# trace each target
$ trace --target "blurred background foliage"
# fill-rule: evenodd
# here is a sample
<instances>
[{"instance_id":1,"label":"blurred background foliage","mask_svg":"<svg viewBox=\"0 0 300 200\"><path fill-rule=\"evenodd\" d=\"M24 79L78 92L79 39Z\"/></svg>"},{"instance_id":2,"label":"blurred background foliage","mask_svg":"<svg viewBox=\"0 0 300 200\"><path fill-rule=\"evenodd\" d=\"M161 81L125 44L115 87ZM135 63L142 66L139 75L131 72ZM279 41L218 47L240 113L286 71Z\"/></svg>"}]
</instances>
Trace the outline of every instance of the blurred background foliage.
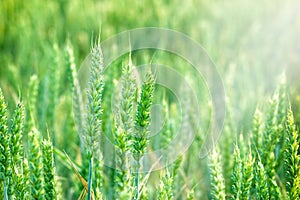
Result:
<instances>
[{"instance_id":1,"label":"blurred background foliage","mask_svg":"<svg viewBox=\"0 0 300 200\"><path fill-rule=\"evenodd\" d=\"M274 88L276 76L285 70L289 77L289 81L293 87L291 97L294 104L299 104L299 85L297 78L299 71L299 60L297 56L300 50L299 39L298 35L300 22L298 1L289 0L284 2L263 0L258 3L250 1L238 1L234 0L226 1L193 0L181 1L177 0L171 1L166 0L150 1L146 0L140 1L131 0L125 1L98 1L94 0L80 1L59 0L42 2L37 0L28 2L20 0L2 0L0 4L0 83L7 98L15 98L21 90L25 92L30 75L37 73L41 79L45 78L48 69L53 62L53 44L57 43L61 49L69 37L74 48L77 67L89 52L92 34L97 35L101 29L101 41L117 33L133 28L154 26L168 28L183 32L201 44L215 63L223 77L229 96L233 95L232 102L237 111L241 111L242 105L251 102L255 104L257 97ZM293 109L299 109L295 105Z\"/></svg>"},{"instance_id":2,"label":"blurred background foliage","mask_svg":"<svg viewBox=\"0 0 300 200\"><path fill-rule=\"evenodd\" d=\"M53 115L49 114L53 97L53 66L57 64L60 77L57 81L58 91L55 112L56 121L54 125L57 139L59 148L64 149L74 157L78 149L75 144L69 146L68 140L73 137L74 122L68 119L71 115L71 88L68 84L67 71L62 57L57 60L69 39L74 49L75 61L78 69L90 50L92 38L100 32L102 41L120 32L135 28L146 27L160 27L172 29L186 34L202 45L218 68L224 83L229 106L227 118L225 123L236 122L236 134L246 130L251 126L253 113L257 104L272 94L282 73L286 71L289 90L289 97L292 102L296 120L300 121L300 83L299 79L300 69L300 2L295 0L280 1L276 0L263 0L258 2L247 0L243 1L233 0L224 1L196 0L143 0L139 1L133 0L84 0L56 0L48 1L0 0L0 85L8 102L9 110L13 109L20 94L25 98L31 92L28 86L32 75L37 74L39 81L37 108L39 129L46 132L46 126L50 127L53 122ZM154 58L164 60L167 56L160 54ZM176 65L179 61L175 59L169 65ZM153 58L149 56L145 60L149 61ZM44 104L47 99L48 103Z\"/></svg>"}]
</instances>

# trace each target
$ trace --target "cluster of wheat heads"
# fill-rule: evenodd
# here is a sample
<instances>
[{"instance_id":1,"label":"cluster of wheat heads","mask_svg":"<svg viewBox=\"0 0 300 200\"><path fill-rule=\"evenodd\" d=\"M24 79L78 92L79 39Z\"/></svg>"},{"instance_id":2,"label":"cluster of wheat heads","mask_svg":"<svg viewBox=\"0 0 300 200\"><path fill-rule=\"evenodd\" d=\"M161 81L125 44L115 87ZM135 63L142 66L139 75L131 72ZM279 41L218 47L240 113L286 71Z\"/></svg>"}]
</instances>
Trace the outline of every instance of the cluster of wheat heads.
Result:
<instances>
[{"instance_id":1,"label":"cluster of wheat heads","mask_svg":"<svg viewBox=\"0 0 300 200\"><path fill-rule=\"evenodd\" d=\"M248 140L244 138L243 134L240 135L233 149L231 178L228 182L224 180L224 175L227 171L223 171L223 166L225 162L220 157L220 150L217 146L210 157L211 191L211 199L263 199L300 199L300 188L299 181L300 169L299 164L300 156L299 141L300 143L299 133L294 122L293 114L287 98L285 83L282 82L268 103L264 113L257 107L253 120L253 127Z\"/></svg>"},{"instance_id":2,"label":"cluster of wheat heads","mask_svg":"<svg viewBox=\"0 0 300 200\"><path fill-rule=\"evenodd\" d=\"M28 148L24 149L23 140L22 140L24 128L24 110L22 102L19 102L16 107L15 111L10 123L8 121L6 104L1 89L0 92L0 136L1 160L0 164L1 182L1 198L8 199L56 199L55 178L55 170L53 156L53 147L51 141L47 139L42 140L38 131L32 126L28 135Z\"/></svg>"},{"instance_id":3,"label":"cluster of wheat heads","mask_svg":"<svg viewBox=\"0 0 300 200\"><path fill-rule=\"evenodd\" d=\"M150 111L154 89L154 76L150 73L146 74L146 79L141 88L139 98L135 103L135 96L138 91L135 86L135 80L133 76L133 68L130 61L129 64L124 66L122 72L122 88L120 102L117 106L119 111L114 117L114 126L112 130L115 142L116 150L116 164L118 169L115 173L115 190L113 197L119 199L141 199L143 195L140 180L143 177L139 171L140 167L140 161L146 149L148 142L147 135L150 122ZM101 171L103 163L99 161L101 126L103 118L102 111L102 95L104 87L103 62L103 57L99 42L92 48L91 55L91 69L89 87L87 94L88 98L87 107L86 123L84 128L78 130L83 130L82 136L85 147L87 158L89 161L88 186L87 195L88 199L102 199L101 188ZM134 172L129 172L127 153L132 153L135 161L135 168ZM73 77L75 87L81 87L77 85L76 77ZM78 99L82 94L75 94ZM80 103L80 99L74 100ZM133 110L136 103L136 111ZM93 184L96 192L93 192ZM80 90L75 90L75 92L80 92Z\"/></svg>"},{"instance_id":4,"label":"cluster of wheat heads","mask_svg":"<svg viewBox=\"0 0 300 200\"><path fill-rule=\"evenodd\" d=\"M32 76L29 82L30 93L27 97L27 107L20 101L16 106L14 113L10 116L7 111L7 105L0 89L0 191L3 199L122 199L275 199L299 199L300 183L299 154L299 132L295 124L293 115L286 91L286 84L282 82L264 108L258 107L254 115L252 129L249 135L243 134L234 135L234 128L229 129L232 133L225 137L236 137L235 143L218 143L211 153L208 160L203 163L198 162L197 152L189 151L189 156L184 155L172 164L159 171L145 173L141 171L141 160L151 142L148 137L151 120L150 109L155 97L155 77L151 72L147 73L142 84L138 87L131 58L126 57L120 75L120 88L113 114L109 111L111 92L114 88L114 76L104 76L103 57L99 41L91 48L90 75L87 93L82 94L79 82L72 45L67 41L63 58L69 85L72 87L74 116L77 129L72 124L65 127L62 132L55 128L56 120L55 110L59 107L58 100L59 86L56 81L58 72L56 66L61 53L59 48L54 45L54 64L49 71L52 89L48 107L51 111L47 111L48 121L46 128L36 117L39 112L36 103L38 96L39 79L36 75ZM161 140L162 145L168 145L168 140L173 137L177 110L172 106L168 106L168 102L163 94L164 112L168 119L164 128ZM114 145L113 162L113 168L105 166L105 150L103 142L103 135L110 138ZM66 153L56 147L65 142L74 143L79 153L72 153L69 148ZM200 180L191 184L188 178L190 170L194 170L190 173L198 172L194 177ZM80 140L74 140L74 132L78 132ZM83 95L87 95L86 105L83 104ZM225 138L229 141L235 141L231 138ZM200 170L204 174L210 174L201 176ZM113 70L113 74L119 73ZM87 115L83 115L85 109ZM233 120L230 125L234 126ZM45 134L41 132L48 130ZM64 137L68 140L62 141ZM42 95L39 100L43 99Z\"/></svg>"}]
</instances>

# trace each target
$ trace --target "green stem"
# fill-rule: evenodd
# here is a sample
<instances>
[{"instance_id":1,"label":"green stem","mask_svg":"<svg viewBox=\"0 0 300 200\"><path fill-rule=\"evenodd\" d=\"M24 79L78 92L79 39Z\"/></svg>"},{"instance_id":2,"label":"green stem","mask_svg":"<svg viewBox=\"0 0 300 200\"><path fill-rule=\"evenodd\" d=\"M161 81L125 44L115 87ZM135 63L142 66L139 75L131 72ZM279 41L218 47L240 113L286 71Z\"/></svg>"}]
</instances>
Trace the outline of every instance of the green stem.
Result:
<instances>
[{"instance_id":1,"label":"green stem","mask_svg":"<svg viewBox=\"0 0 300 200\"><path fill-rule=\"evenodd\" d=\"M92 181L92 171L93 159L91 156L89 159L89 167L88 182L88 200L91 200L91 195Z\"/></svg>"},{"instance_id":2,"label":"green stem","mask_svg":"<svg viewBox=\"0 0 300 200\"><path fill-rule=\"evenodd\" d=\"M135 186L136 190L135 195L135 200L137 200L139 197L139 169L140 165L139 163L140 159L139 157L136 164L136 168L135 181Z\"/></svg>"},{"instance_id":3,"label":"green stem","mask_svg":"<svg viewBox=\"0 0 300 200\"><path fill-rule=\"evenodd\" d=\"M8 200L9 198L8 199L7 189L6 180L4 180L4 200Z\"/></svg>"}]
</instances>

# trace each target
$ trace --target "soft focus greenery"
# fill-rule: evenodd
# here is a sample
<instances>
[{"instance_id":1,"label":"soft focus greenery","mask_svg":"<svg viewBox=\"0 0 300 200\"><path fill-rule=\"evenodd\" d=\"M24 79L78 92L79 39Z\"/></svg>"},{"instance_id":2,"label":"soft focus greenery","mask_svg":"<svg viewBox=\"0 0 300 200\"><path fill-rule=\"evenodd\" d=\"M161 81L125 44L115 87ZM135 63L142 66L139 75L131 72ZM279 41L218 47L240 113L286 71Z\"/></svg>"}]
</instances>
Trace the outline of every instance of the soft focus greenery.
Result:
<instances>
[{"instance_id":1,"label":"soft focus greenery","mask_svg":"<svg viewBox=\"0 0 300 200\"><path fill-rule=\"evenodd\" d=\"M231 0L227 1L189 0L128 1L64 0L43 1L1 0L0 5L0 185L0 198L10 199L14 197L24 199L83 199L89 196L99 199L271 199L298 199L300 190L299 147L300 98L299 65L300 5L296 0L280 1L263 0L259 2ZM226 94L226 117L221 137L208 158L200 159L198 155L206 133L200 132L209 124L211 109L209 92L203 80L194 80L194 74L187 62L167 52L156 50L135 51L116 60L105 73L94 71L90 78L88 104L90 111L84 116L86 91L81 91L78 71L86 56L91 52L98 55L95 49L98 37L102 41L120 32L139 27L160 27L172 29L186 34L202 46L215 64L222 78ZM149 63L170 65L190 79L191 85L197 89L203 115L200 122L195 122L195 116L180 116L180 109L175 95L159 85L152 87L155 71L138 87L134 78L135 66ZM139 159L149 150L168 146L181 121L202 124L192 145L177 161L163 169L147 173L141 173ZM163 104L164 125L159 135L149 138L145 137L152 127L151 123L158 119L149 115L150 105ZM106 166L104 162L113 162L116 168L127 169L129 161L125 154L131 152L135 153L136 171L119 171ZM105 136L116 145L116 151L113 158L106 158ZM95 57L94 66L101 66L102 58ZM120 104L112 108L111 98L116 98ZM194 105L186 99L185 105Z\"/></svg>"}]
</instances>

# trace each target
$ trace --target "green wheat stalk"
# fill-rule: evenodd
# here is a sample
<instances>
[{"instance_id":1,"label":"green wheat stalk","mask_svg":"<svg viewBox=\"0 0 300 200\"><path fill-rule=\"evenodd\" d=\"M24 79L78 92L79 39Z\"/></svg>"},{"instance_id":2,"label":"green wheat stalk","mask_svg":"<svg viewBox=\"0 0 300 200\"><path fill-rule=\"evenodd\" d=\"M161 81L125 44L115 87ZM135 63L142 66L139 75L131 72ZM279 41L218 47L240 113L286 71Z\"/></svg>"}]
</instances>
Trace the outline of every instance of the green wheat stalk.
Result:
<instances>
[{"instance_id":1,"label":"green wheat stalk","mask_svg":"<svg viewBox=\"0 0 300 200\"><path fill-rule=\"evenodd\" d=\"M130 175L127 170L129 169L128 166L128 161L126 155L127 155L129 146L128 141L128 136L125 131L120 128L117 127L115 131L114 130L116 149L116 165L117 169L115 172L115 195L114 195L116 199L130 199L132 198L132 194L130 183Z\"/></svg>"},{"instance_id":2,"label":"green wheat stalk","mask_svg":"<svg viewBox=\"0 0 300 200\"><path fill-rule=\"evenodd\" d=\"M269 187L270 197L273 198L279 198L280 192L279 193L279 188L276 181L276 173L275 169L276 163L275 150L280 141L280 136L278 130L277 132L276 115L278 106L278 102L279 98L277 91L275 93L269 104L269 110L268 110L264 128L263 131L262 145L262 149L260 150L261 154L261 159L262 163L264 166L266 173L268 177Z\"/></svg>"},{"instance_id":3,"label":"green wheat stalk","mask_svg":"<svg viewBox=\"0 0 300 200\"><path fill-rule=\"evenodd\" d=\"M36 120L37 110L37 102L38 90L39 82L38 78L36 74L35 74L31 76L29 80L27 96L27 101L26 108L27 106L26 119L26 133L27 133L35 126L34 121Z\"/></svg>"},{"instance_id":4,"label":"green wheat stalk","mask_svg":"<svg viewBox=\"0 0 300 200\"><path fill-rule=\"evenodd\" d=\"M258 109L260 108L256 108L253 119L252 131L251 138L251 147L252 149L256 149L261 150L262 148L262 124L263 126L262 112ZM257 151L252 152L255 154L256 152Z\"/></svg>"},{"instance_id":5,"label":"green wheat stalk","mask_svg":"<svg viewBox=\"0 0 300 200\"><path fill-rule=\"evenodd\" d=\"M57 175L56 177L55 175L55 187L56 195L56 199L59 200L64 198L63 193L63 188L64 190L62 182Z\"/></svg>"},{"instance_id":6,"label":"green wheat stalk","mask_svg":"<svg viewBox=\"0 0 300 200\"><path fill-rule=\"evenodd\" d=\"M59 65L60 53L58 45L55 43L53 46L53 55L52 57L53 63L51 63L49 70L49 83L48 100L49 102L47 111L48 123L47 129L49 129L52 134L52 139L54 144L56 143L55 130L54 126L55 120L55 115L57 103L59 87Z\"/></svg>"},{"instance_id":7,"label":"green wheat stalk","mask_svg":"<svg viewBox=\"0 0 300 200\"><path fill-rule=\"evenodd\" d=\"M120 117L119 121L119 125L123 130L127 132L128 135L131 135L133 131L133 106L135 98L136 88L135 78L133 74L133 68L131 60L131 56L129 59L129 64L124 66L122 69L122 75L121 79L122 87L122 96L121 96L119 116Z\"/></svg>"},{"instance_id":8,"label":"green wheat stalk","mask_svg":"<svg viewBox=\"0 0 300 200\"><path fill-rule=\"evenodd\" d=\"M88 199L91 199L92 180L93 164L93 156L100 154L99 142L101 129L101 123L102 109L101 105L103 88L104 87L103 80L103 57L99 41L98 44L93 47L91 51L91 60L90 77L89 86L87 94L88 99L87 108L87 122L83 137L82 137L85 143L87 150L87 157L89 161L88 189Z\"/></svg>"},{"instance_id":9,"label":"green wheat stalk","mask_svg":"<svg viewBox=\"0 0 300 200\"><path fill-rule=\"evenodd\" d=\"M78 79L78 75L76 67L74 54L73 47L70 41L68 39L64 51L64 56L65 62L67 69L69 81L72 89L72 102L73 116L76 123L75 125L77 129L80 136L81 137L85 130L84 125L85 125L83 101L83 95L82 97L81 87ZM79 140L82 164L81 173L82 176L86 176L88 174L89 162L87 158L87 157L83 140Z\"/></svg>"},{"instance_id":10,"label":"green wheat stalk","mask_svg":"<svg viewBox=\"0 0 300 200\"><path fill-rule=\"evenodd\" d=\"M285 128L284 123L285 125L287 110L287 100L286 83L286 79L284 75L282 75L280 82L280 83L277 89L278 97L278 104L276 116L276 123L278 126L278 131L282 133ZM283 133L282 135L284 135Z\"/></svg>"},{"instance_id":11,"label":"green wheat stalk","mask_svg":"<svg viewBox=\"0 0 300 200\"><path fill-rule=\"evenodd\" d=\"M136 115L135 122L136 133L133 136L133 156L136 163L135 182L135 198L136 200L140 196L139 191L139 176L140 160L144 153L145 153L146 147L148 143L147 135L148 131L148 127L150 123L151 119L150 118L150 110L152 103L154 88L154 77L151 73L147 73L145 82L142 85L139 102L138 102Z\"/></svg>"},{"instance_id":12,"label":"green wheat stalk","mask_svg":"<svg viewBox=\"0 0 300 200\"><path fill-rule=\"evenodd\" d=\"M234 140L233 133L237 133L236 127L234 124L233 107L229 97L227 97L226 100L226 120L224 126L222 137L220 139L220 149L222 149L221 156L223 157L222 161L222 165L224 176L225 181L226 193L230 191L231 180L231 176L233 168L234 162L233 164L233 159L231 159L231 157L234 152L235 147L234 146Z\"/></svg>"},{"instance_id":13,"label":"green wheat stalk","mask_svg":"<svg viewBox=\"0 0 300 200\"><path fill-rule=\"evenodd\" d=\"M23 138L24 116L24 111L22 103L20 103L22 102L18 103L15 110L14 115L11 121L10 136L11 140L10 144L11 154L12 155L11 159L12 175L12 179L11 184L9 190L9 196L15 196L16 199L22 198L22 190L23 184L22 186L23 180L22 174L23 152L23 142L22 138Z\"/></svg>"},{"instance_id":14,"label":"green wheat stalk","mask_svg":"<svg viewBox=\"0 0 300 200\"><path fill-rule=\"evenodd\" d=\"M278 170L281 165L283 162L280 161L284 159L284 149L283 147L286 135L285 127L287 112L287 104L288 106L287 99L286 82L285 78L286 79L284 75L282 75L280 82L280 83L277 89L278 97L278 102L276 116L276 126L279 143L276 147L275 154L276 161L275 164L275 170Z\"/></svg>"},{"instance_id":15,"label":"green wheat stalk","mask_svg":"<svg viewBox=\"0 0 300 200\"><path fill-rule=\"evenodd\" d=\"M265 168L260 159L260 156L258 160L256 160L255 171L255 195L257 200L261 200L270 199L269 186L269 179L265 170Z\"/></svg>"},{"instance_id":16,"label":"green wheat stalk","mask_svg":"<svg viewBox=\"0 0 300 200\"><path fill-rule=\"evenodd\" d=\"M23 168L22 177L23 175L22 191L20 196L24 198L22 199L30 199L30 172L28 160L27 158L24 158L23 163Z\"/></svg>"},{"instance_id":17,"label":"green wheat stalk","mask_svg":"<svg viewBox=\"0 0 300 200\"><path fill-rule=\"evenodd\" d=\"M254 159L250 150L248 154L244 159L243 162L242 176L241 191L242 192L240 198L240 199L244 200L248 200L250 196L250 191L252 184L252 182L254 178L254 166L253 168L254 163Z\"/></svg>"},{"instance_id":18,"label":"green wheat stalk","mask_svg":"<svg viewBox=\"0 0 300 200\"><path fill-rule=\"evenodd\" d=\"M1 186L3 183L3 190L1 190L1 198L8 199L8 196L7 191L9 186L9 182L11 177L12 172L11 165L11 159L10 140L11 142L10 136L8 132L7 121L7 109L4 97L1 88L0 89L0 174Z\"/></svg>"},{"instance_id":19,"label":"green wheat stalk","mask_svg":"<svg viewBox=\"0 0 300 200\"><path fill-rule=\"evenodd\" d=\"M132 199L132 191L130 183L130 175L128 172L128 158L127 156L130 150L130 138L133 134L133 106L135 98L136 86L133 74L133 67L131 61L131 57L129 57L129 64L122 67L122 74L121 81L122 85L120 105L116 117L116 128L113 132L115 141L116 149L116 161L117 169L115 173L115 179L116 183L115 190L115 199Z\"/></svg>"},{"instance_id":20,"label":"green wheat stalk","mask_svg":"<svg viewBox=\"0 0 300 200\"><path fill-rule=\"evenodd\" d=\"M225 181L223 177L222 170L221 158L219 154L219 151L216 146L211 152L209 161L210 161L209 165L210 171L210 183L211 189L210 193L211 195L211 199L216 200L225 200L226 195L225 192Z\"/></svg>"},{"instance_id":21,"label":"green wheat stalk","mask_svg":"<svg viewBox=\"0 0 300 200\"><path fill-rule=\"evenodd\" d=\"M178 174L178 172L180 168L183 161L183 156L179 156L175 162L173 163L172 174L173 177L176 178Z\"/></svg>"},{"instance_id":22,"label":"green wheat stalk","mask_svg":"<svg viewBox=\"0 0 300 200\"><path fill-rule=\"evenodd\" d=\"M104 199L103 198L101 188L102 190L103 184L103 177L102 173L103 171L103 167L101 161L101 159L99 158L97 159L95 159L94 166L94 174L95 180L94 178L95 186L95 199L100 200Z\"/></svg>"},{"instance_id":23,"label":"green wheat stalk","mask_svg":"<svg viewBox=\"0 0 300 200\"><path fill-rule=\"evenodd\" d=\"M43 199L49 200L56 199L55 182L55 169L54 164L53 149L52 142L48 139L49 140L44 140L42 144L42 160L43 166L44 188L44 194Z\"/></svg>"},{"instance_id":24,"label":"green wheat stalk","mask_svg":"<svg viewBox=\"0 0 300 200\"><path fill-rule=\"evenodd\" d=\"M237 146L239 145L235 145L234 154L233 152L234 166L233 171L231 179L232 181L231 192L232 196L231 199L239 199L241 195L241 191L242 173L243 165L241 156L239 147Z\"/></svg>"},{"instance_id":25,"label":"green wheat stalk","mask_svg":"<svg viewBox=\"0 0 300 200\"><path fill-rule=\"evenodd\" d=\"M254 175L254 159L252 151L251 153L250 144L248 148L245 147L247 147L243 141L243 138L241 137L239 144L240 145L236 144L236 145L233 156L234 161L232 177L231 178L232 185L231 188L231 199L237 199L246 200L250 198L250 190L254 182L253 183Z\"/></svg>"},{"instance_id":26,"label":"green wheat stalk","mask_svg":"<svg viewBox=\"0 0 300 200\"><path fill-rule=\"evenodd\" d=\"M173 185L174 179L171 173L170 173L167 168L166 172L161 174L161 177L159 186L157 199L160 200L172 200L174 198L173 189Z\"/></svg>"},{"instance_id":27,"label":"green wheat stalk","mask_svg":"<svg viewBox=\"0 0 300 200\"><path fill-rule=\"evenodd\" d=\"M299 199L300 197L300 188L299 179L300 169L299 165L300 163L299 144L300 144L298 132L295 125L294 120L293 113L291 109L290 105L287 113L286 132L287 132L285 144L284 159L284 165L286 181L286 190L289 197L289 199ZM297 180L298 177L298 181Z\"/></svg>"},{"instance_id":28,"label":"green wheat stalk","mask_svg":"<svg viewBox=\"0 0 300 200\"><path fill-rule=\"evenodd\" d=\"M30 190L31 198L36 199L43 199L43 171L42 155L41 151L40 142L41 144L40 138L40 134L38 130L34 128L29 133L29 157L28 162L29 160L30 178Z\"/></svg>"},{"instance_id":29,"label":"green wheat stalk","mask_svg":"<svg viewBox=\"0 0 300 200\"><path fill-rule=\"evenodd\" d=\"M12 155L12 166L15 167L14 171L21 167L23 155L23 144L22 138L23 134L24 118L24 111L22 103L21 102L17 104L14 114L14 116L12 119L10 131L11 137L11 145L10 147Z\"/></svg>"},{"instance_id":30,"label":"green wheat stalk","mask_svg":"<svg viewBox=\"0 0 300 200\"><path fill-rule=\"evenodd\" d=\"M289 194L290 196L290 200L299 200L300 198L300 191L299 193L300 189L300 170L298 170L298 173L294 180L293 186L291 192Z\"/></svg>"},{"instance_id":31,"label":"green wheat stalk","mask_svg":"<svg viewBox=\"0 0 300 200\"><path fill-rule=\"evenodd\" d=\"M140 99L137 106L137 110L135 122L136 134L134 135L133 148L134 157L136 161L138 161L144 153L147 145L147 140L146 136L148 132L148 127L150 123L150 109L152 104L152 100L154 89L154 77L152 74L148 73L146 76L146 80L143 84L141 90Z\"/></svg>"},{"instance_id":32,"label":"green wheat stalk","mask_svg":"<svg viewBox=\"0 0 300 200\"><path fill-rule=\"evenodd\" d=\"M78 78L74 55L73 48L70 42L68 41L65 48L65 61L69 75L73 93L73 109L75 109L74 116L76 120L76 125L78 129L79 133L81 133L84 131L84 127L83 122L84 122L83 111L83 106L82 108L83 103L81 90Z\"/></svg>"}]
</instances>

